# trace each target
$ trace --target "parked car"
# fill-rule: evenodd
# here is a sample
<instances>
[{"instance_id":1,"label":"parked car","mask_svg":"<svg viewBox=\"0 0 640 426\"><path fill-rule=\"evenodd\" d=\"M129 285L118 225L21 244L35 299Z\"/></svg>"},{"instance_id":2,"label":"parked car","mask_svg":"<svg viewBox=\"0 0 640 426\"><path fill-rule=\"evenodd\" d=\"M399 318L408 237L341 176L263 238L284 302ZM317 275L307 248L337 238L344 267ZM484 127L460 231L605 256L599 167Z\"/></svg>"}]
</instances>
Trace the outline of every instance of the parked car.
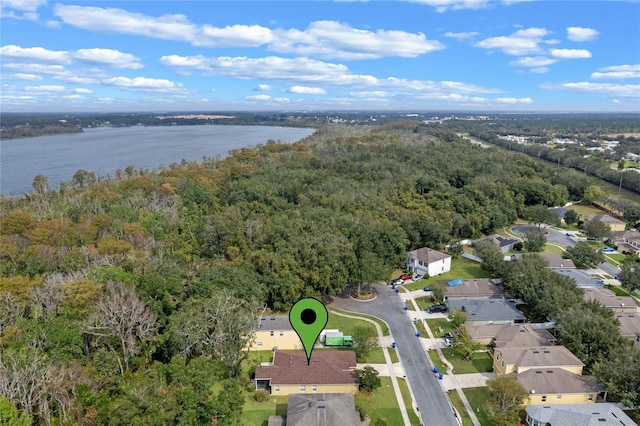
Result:
<instances>
[{"instance_id":1,"label":"parked car","mask_svg":"<svg viewBox=\"0 0 640 426\"><path fill-rule=\"evenodd\" d=\"M432 291L432 288L428 286L426 287L424 287L423 291L427 292Z\"/></svg>"},{"instance_id":2,"label":"parked car","mask_svg":"<svg viewBox=\"0 0 640 426\"><path fill-rule=\"evenodd\" d=\"M411 273L407 273L409 274L404 274L399 277L399 279L405 281L403 280L408 280L413 278L413 274Z\"/></svg>"},{"instance_id":3,"label":"parked car","mask_svg":"<svg viewBox=\"0 0 640 426\"><path fill-rule=\"evenodd\" d=\"M611 253L615 251L616 250L610 247L604 247L606 248L602 248L601 251L605 253Z\"/></svg>"},{"instance_id":4,"label":"parked car","mask_svg":"<svg viewBox=\"0 0 640 426\"><path fill-rule=\"evenodd\" d=\"M447 312L447 306L445 305L431 305L427 310L428 313L443 313Z\"/></svg>"},{"instance_id":5,"label":"parked car","mask_svg":"<svg viewBox=\"0 0 640 426\"><path fill-rule=\"evenodd\" d=\"M412 279L415 283L416 282L424 278L424 275L420 274L417 274L412 277Z\"/></svg>"},{"instance_id":6,"label":"parked car","mask_svg":"<svg viewBox=\"0 0 640 426\"><path fill-rule=\"evenodd\" d=\"M451 347L452 345L452 341L450 339L446 339L445 337L444 342L445 347Z\"/></svg>"},{"instance_id":7,"label":"parked car","mask_svg":"<svg viewBox=\"0 0 640 426\"><path fill-rule=\"evenodd\" d=\"M404 280L400 279L397 279L392 281L392 285L399 285L404 283Z\"/></svg>"},{"instance_id":8,"label":"parked car","mask_svg":"<svg viewBox=\"0 0 640 426\"><path fill-rule=\"evenodd\" d=\"M454 337L452 333L448 332L446 334L445 332L444 338L446 339L453 340L453 336Z\"/></svg>"}]
</instances>

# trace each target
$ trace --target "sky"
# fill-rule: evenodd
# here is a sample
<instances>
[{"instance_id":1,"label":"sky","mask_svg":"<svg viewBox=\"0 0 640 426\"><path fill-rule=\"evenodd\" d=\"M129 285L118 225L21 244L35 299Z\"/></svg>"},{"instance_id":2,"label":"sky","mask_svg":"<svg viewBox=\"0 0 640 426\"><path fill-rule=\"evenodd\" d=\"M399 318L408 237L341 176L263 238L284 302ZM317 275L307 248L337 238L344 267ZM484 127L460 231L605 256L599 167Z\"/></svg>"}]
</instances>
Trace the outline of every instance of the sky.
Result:
<instances>
[{"instance_id":1,"label":"sky","mask_svg":"<svg viewBox=\"0 0 640 426\"><path fill-rule=\"evenodd\" d=\"M397 110L401 111L574 112L640 112L640 1L423 0L397 1L178 1L0 0L0 107L3 112L69 112L258 111Z\"/></svg>"}]
</instances>

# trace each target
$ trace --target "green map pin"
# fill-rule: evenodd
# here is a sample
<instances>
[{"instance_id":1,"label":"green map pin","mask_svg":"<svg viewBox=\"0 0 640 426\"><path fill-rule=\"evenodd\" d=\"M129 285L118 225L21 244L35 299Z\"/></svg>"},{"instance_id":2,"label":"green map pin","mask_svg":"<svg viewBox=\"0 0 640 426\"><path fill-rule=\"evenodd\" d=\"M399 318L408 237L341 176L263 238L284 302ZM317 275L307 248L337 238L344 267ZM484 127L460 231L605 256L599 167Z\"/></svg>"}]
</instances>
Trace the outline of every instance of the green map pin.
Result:
<instances>
[{"instance_id":1,"label":"green map pin","mask_svg":"<svg viewBox=\"0 0 640 426\"><path fill-rule=\"evenodd\" d=\"M304 298L295 303L291 309L289 315L289 319L292 326L298 335L305 349L308 365L310 364L310 359L314 346L316 340L328 322L328 311L322 302L314 298Z\"/></svg>"}]
</instances>

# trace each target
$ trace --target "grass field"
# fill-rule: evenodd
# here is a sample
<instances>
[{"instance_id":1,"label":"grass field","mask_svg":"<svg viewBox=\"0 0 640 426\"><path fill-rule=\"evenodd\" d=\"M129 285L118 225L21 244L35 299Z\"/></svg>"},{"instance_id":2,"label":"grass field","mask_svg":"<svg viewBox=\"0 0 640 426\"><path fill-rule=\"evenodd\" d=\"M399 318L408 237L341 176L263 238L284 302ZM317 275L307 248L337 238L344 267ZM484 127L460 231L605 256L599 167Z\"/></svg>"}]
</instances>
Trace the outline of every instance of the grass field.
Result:
<instances>
[{"instance_id":1,"label":"grass field","mask_svg":"<svg viewBox=\"0 0 640 426\"><path fill-rule=\"evenodd\" d=\"M560 254L564 253L565 250L555 245L550 244L546 244L545 246L544 253L556 253Z\"/></svg>"},{"instance_id":2,"label":"grass field","mask_svg":"<svg viewBox=\"0 0 640 426\"><path fill-rule=\"evenodd\" d=\"M354 330L358 327L364 327L374 332L377 337L377 331L374 325L367 321L335 315L329 315L329 319L325 328L330 329L338 329L346 335L353 335ZM379 363L385 363L384 355L381 348L375 348L366 356L358 362Z\"/></svg>"},{"instance_id":3,"label":"grass field","mask_svg":"<svg viewBox=\"0 0 640 426\"><path fill-rule=\"evenodd\" d=\"M452 403L458 412L460 416L463 426L473 426L471 419L460 398L459 394L454 390L448 391L448 395Z\"/></svg>"},{"instance_id":4,"label":"grass field","mask_svg":"<svg viewBox=\"0 0 640 426\"><path fill-rule=\"evenodd\" d=\"M253 393L247 395L241 418L242 423L248 425L267 426L269 416L278 415L286 415L287 411L287 406L288 396L271 396L266 402L256 402L253 397Z\"/></svg>"},{"instance_id":5,"label":"grass field","mask_svg":"<svg viewBox=\"0 0 640 426\"><path fill-rule=\"evenodd\" d=\"M492 360L491 355L487 352L481 352L475 353L473 359L470 361L465 361L460 354L456 353L455 348L444 348L442 351L445 357L453 367L453 372L456 374L466 374L473 373L492 372Z\"/></svg>"},{"instance_id":6,"label":"grass field","mask_svg":"<svg viewBox=\"0 0 640 426\"><path fill-rule=\"evenodd\" d=\"M412 426L419 426L420 422L418 417L413 410L411 397L408 385L405 379L399 378L397 380L408 414L410 421Z\"/></svg>"},{"instance_id":7,"label":"grass field","mask_svg":"<svg viewBox=\"0 0 640 426\"><path fill-rule=\"evenodd\" d=\"M487 417L483 407L485 403L489 398L488 387L478 387L476 388L468 388L463 390L463 391L475 413L481 425L485 426L492 426Z\"/></svg>"},{"instance_id":8,"label":"grass field","mask_svg":"<svg viewBox=\"0 0 640 426\"><path fill-rule=\"evenodd\" d=\"M438 280L450 280L458 278L464 279L471 278L490 278L490 275L485 271L480 268L480 263L464 258L460 257L452 259L450 271L441 275L436 276L421 280L417 282L409 284L405 284L405 287L410 290L415 290L424 288L424 287L433 285Z\"/></svg>"},{"instance_id":9,"label":"grass field","mask_svg":"<svg viewBox=\"0 0 640 426\"><path fill-rule=\"evenodd\" d=\"M427 320L427 324L435 337L443 337L445 333L449 332L453 332L455 329L452 323L448 319L444 318L437 318L435 319L431 319Z\"/></svg>"},{"instance_id":10,"label":"grass field","mask_svg":"<svg viewBox=\"0 0 640 426\"><path fill-rule=\"evenodd\" d=\"M603 214L603 211L597 208L590 205L576 204L566 208L568 209L576 211L580 216L580 217L583 221L585 217L589 215L594 215Z\"/></svg>"},{"instance_id":11,"label":"grass field","mask_svg":"<svg viewBox=\"0 0 640 426\"><path fill-rule=\"evenodd\" d=\"M434 366L438 368L438 372L441 373L446 374L447 370L443 361L439 356L436 350L429 350L428 354L432 361L434 365Z\"/></svg>"},{"instance_id":12,"label":"grass field","mask_svg":"<svg viewBox=\"0 0 640 426\"><path fill-rule=\"evenodd\" d=\"M392 348L388 348L388 350L390 357L392 363L396 363L399 362L399 357L398 357L396 349Z\"/></svg>"},{"instance_id":13,"label":"grass field","mask_svg":"<svg viewBox=\"0 0 640 426\"><path fill-rule=\"evenodd\" d=\"M418 306L420 310L425 310L433 304L431 296L423 296L425 297L415 298L415 301Z\"/></svg>"},{"instance_id":14,"label":"grass field","mask_svg":"<svg viewBox=\"0 0 640 426\"><path fill-rule=\"evenodd\" d=\"M329 312L334 311L338 313L341 313L349 315L356 316L373 320L380 325L383 335L386 336L390 335L389 329L386 323L380 319L376 317L369 315L357 313L353 313L349 312L330 306L328 308ZM339 315L330 315L330 319L333 317L341 318L345 320L349 320L348 318L337 316ZM366 321L362 321L366 323Z\"/></svg>"},{"instance_id":15,"label":"grass field","mask_svg":"<svg viewBox=\"0 0 640 426\"><path fill-rule=\"evenodd\" d=\"M388 425L399 425L403 424L402 416L394 393L390 377L380 377L381 381L381 387L375 390L370 396L362 393L356 395L357 404L371 419L372 424L378 419L382 419L386 421Z\"/></svg>"}]
</instances>

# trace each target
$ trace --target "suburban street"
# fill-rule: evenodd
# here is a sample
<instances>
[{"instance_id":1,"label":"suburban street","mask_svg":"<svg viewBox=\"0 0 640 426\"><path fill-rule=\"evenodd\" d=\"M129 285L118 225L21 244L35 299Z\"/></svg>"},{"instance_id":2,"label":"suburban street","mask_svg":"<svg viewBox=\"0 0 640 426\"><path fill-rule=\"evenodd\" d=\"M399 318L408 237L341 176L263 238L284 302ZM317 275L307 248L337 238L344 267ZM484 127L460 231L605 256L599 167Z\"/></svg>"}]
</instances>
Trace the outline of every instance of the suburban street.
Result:
<instances>
[{"instance_id":1,"label":"suburban street","mask_svg":"<svg viewBox=\"0 0 640 426\"><path fill-rule=\"evenodd\" d=\"M389 286L381 285L372 285L378 296L375 300L368 302L362 302L351 299L348 295L335 297L332 304L337 307L345 310L369 314L380 318L387 322L396 343L399 357L404 367L409 383L414 395L421 419L424 425L455 426L459 425L441 385L432 371L427 356L419 339L415 334L413 326L408 314L403 309L404 304L398 295Z\"/></svg>"},{"instance_id":2,"label":"suburban street","mask_svg":"<svg viewBox=\"0 0 640 426\"><path fill-rule=\"evenodd\" d=\"M547 242L567 247L574 247L577 239L566 236L566 233L552 228L547 228L543 229L547 232ZM598 265L599 269L612 276L619 275L620 269L607 262L604 262ZM513 232L521 236L525 234L529 230L538 227L534 225L518 225L511 228Z\"/></svg>"}]
</instances>

